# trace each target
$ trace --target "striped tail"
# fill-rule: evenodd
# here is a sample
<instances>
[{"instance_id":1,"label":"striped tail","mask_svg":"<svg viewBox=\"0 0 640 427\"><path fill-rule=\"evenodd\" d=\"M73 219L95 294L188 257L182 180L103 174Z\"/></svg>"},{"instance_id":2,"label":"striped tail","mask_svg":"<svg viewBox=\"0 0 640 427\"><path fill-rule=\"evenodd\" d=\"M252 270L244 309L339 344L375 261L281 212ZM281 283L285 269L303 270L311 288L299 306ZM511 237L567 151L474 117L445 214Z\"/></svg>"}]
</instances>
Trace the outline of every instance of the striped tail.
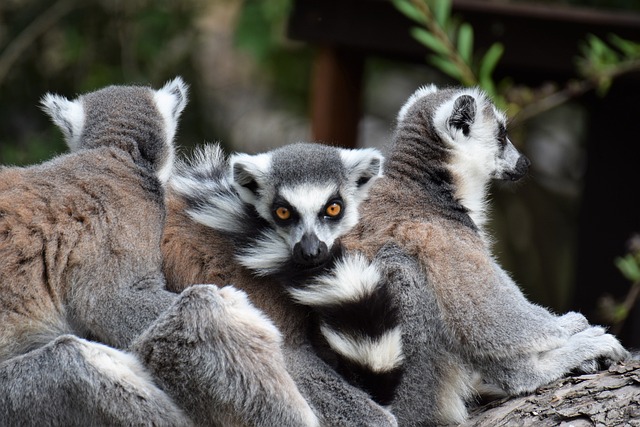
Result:
<instances>
[{"instance_id":1,"label":"striped tail","mask_svg":"<svg viewBox=\"0 0 640 427\"><path fill-rule=\"evenodd\" d=\"M397 309L392 303L387 286L375 264L368 261L363 255L350 253L338 260L330 273L318 277L305 287L287 289L293 298L299 303L313 308L318 315L320 323L320 333L338 360L338 371L353 384L368 392L375 401L383 405L389 405L393 399L402 375L403 351Z\"/></svg>"}]
</instances>

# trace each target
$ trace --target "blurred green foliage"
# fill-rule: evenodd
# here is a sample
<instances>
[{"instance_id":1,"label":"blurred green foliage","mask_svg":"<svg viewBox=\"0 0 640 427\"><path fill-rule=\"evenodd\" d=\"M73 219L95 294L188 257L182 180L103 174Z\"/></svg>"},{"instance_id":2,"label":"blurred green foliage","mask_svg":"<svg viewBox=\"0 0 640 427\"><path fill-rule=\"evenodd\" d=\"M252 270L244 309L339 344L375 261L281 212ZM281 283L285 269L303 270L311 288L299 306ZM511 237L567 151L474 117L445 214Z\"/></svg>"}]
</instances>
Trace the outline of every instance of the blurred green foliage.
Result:
<instances>
[{"instance_id":1,"label":"blurred green foliage","mask_svg":"<svg viewBox=\"0 0 640 427\"><path fill-rule=\"evenodd\" d=\"M250 0L243 3L235 30L234 37L236 46L241 50L251 54L264 78L273 89L278 94L288 103L288 107L296 111L306 111L309 89L309 77L311 70L313 49L305 44L296 43L286 38L286 29L288 14L293 0L278 0L260 1Z\"/></svg>"},{"instance_id":2,"label":"blurred green foliage","mask_svg":"<svg viewBox=\"0 0 640 427\"><path fill-rule=\"evenodd\" d=\"M47 92L51 91L71 98L81 93L111 84L132 83L159 85L180 73L188 82L196 82L192 58L197 40L196 20L201 16L206 0L127 0L3 0L0 4L0 164L27 164L43 160L66 150L61 136L39 108L39 99ZM192 108L181 123L180 139L202 141L202 134L210 133L197 108ZM190 87L190 104L198 105L200 93L197 87Z\"/></svg>"},{"instance_id":3,"label":"blurred green foliage","mask_svg":"<svg viewBox=\"0 0 640 427\"><path fill-rule=\"evenodd\" d=\"M617 299L608 294L603 295L599 300L598 308L600 316L608 322L612 327L612 332L617 334L621 331L631 312L638 302L640 295L640 234L634 234L627 243L628 249L625 255L615 259L615 264L619 271L630 283L630 287L626 296L622 299Z\"/></svg>"}]
</instances>

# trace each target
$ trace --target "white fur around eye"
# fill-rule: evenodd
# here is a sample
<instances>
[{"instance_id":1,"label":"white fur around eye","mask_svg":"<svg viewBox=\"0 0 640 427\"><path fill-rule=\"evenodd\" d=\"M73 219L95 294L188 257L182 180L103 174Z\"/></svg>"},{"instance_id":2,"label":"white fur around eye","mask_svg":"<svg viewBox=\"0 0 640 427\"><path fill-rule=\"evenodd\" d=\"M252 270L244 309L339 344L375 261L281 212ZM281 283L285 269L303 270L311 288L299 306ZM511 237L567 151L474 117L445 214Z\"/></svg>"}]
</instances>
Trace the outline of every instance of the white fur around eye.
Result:
<instances>
[{"instance_id":1,"label":"white fur around eye","mask_svg":"<svg viewBox=\"0 0 640 427\"><path fill-rule=\"evenodd\" d=\"M329 249L331 248L335 239L342 233L341 228L336 226L331 227L322 219L326 203L337 193L338 189L337 184L328 182L322 185L308 184L304 184L286 187L281 188L278 196L286 200L294 209L297 215L297 219L296 223L289 226L285 229L282 229L280 235L287 243L292 251L295 244L300 241L305 233L315 234L319 240L325 243ZM341 224L344 218L337 223Z\"/></svg>"}]
</instances>

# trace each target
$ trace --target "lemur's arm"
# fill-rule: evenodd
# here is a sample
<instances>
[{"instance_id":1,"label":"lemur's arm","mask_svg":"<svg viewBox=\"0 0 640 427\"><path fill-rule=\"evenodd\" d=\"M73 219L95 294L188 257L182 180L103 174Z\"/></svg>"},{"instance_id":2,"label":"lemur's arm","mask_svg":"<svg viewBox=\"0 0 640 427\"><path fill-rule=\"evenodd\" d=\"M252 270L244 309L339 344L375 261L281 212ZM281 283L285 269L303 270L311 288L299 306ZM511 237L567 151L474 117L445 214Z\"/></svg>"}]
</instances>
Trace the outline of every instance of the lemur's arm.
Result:
<instances>
[{"instance_id":1,"label":"lemur's arm","mask_svg":"<svg viewBox=\"0 0 640 427\"><path fill-rule=\"evenodd\" d=\"M447 253L448 248L441 248L445 256L454 261L449 266L439 262L438 267L447 270L455 269L455 280L449 282L447 273L433 267L427 278L433 286L441 308L444 327L449 330L460 352L473 361L473 365L482 372L485 379L496 384L511 394L533 391L538 387L576 370L588 371L598 369L597 360L614 361L626 358L628 353L614 337L598 326L590 326L582 314L572 312L559 316L527 300L507 273L490 257L468 255L456 258L455 253Z\"/></svg>"},{"instance_id":2,"label":"lemur's arm","mask_svg":"<svg viewBox=\"0 0 640 427\"><path fill-rule=\"evenodd\" d=\"M229 286L220 289L212 285L193 285L182 292L177 303L171 307L144 333L135 342L132 349L145 364L160 384L199 426L214 423L221 425L282 426L318 426L318 420L287 371L281 350L281 335L270 320L250 303L245 293Z\"/></svg>"},{"instance_id":3,"label":"lemur's arm","mask_svg":"<svg viewBox=\"0 0 640 427\"><path fill-rule=\"evenodd\" d=\"M472 230L456 229L451 231L446 225L415 222L402 225L396 233L405 252L416 260L424 279L424 286L436 299L442 326L463 353L479 357L504 357L548 351L564 344L571 334L587 328L588 322L579 314L565 316L562 320L548 310L527 300L514 282L492 257L484 244Z\"/></svg>"}]
</instances>

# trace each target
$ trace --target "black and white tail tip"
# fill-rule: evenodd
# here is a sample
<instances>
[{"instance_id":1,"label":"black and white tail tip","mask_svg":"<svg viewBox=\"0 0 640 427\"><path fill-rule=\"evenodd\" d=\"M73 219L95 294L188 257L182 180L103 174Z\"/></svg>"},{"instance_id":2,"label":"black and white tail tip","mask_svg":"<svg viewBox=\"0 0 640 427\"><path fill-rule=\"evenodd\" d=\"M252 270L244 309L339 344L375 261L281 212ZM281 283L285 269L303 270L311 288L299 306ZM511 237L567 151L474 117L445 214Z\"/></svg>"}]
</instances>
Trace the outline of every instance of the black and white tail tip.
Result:
<instances>
[{"instance_id":1,"label":"black and white tail tip","mask_svg":"<svg viewBox=\"0 0 640 427\"><path fill-rule=\"evenodd\" d=\"M288 290L293 298L301 304L312 307L319 316L321 334L338 359L340 373L349 381L368 392L376 402L386 406L392 401L401 378L403 358L401 332L399 325L397 309L392 303L387 286L375 264L370 262L361 254L349 254L337 261L331 273L317 278L309 286Z\"/></svg>"}]
</instances>

